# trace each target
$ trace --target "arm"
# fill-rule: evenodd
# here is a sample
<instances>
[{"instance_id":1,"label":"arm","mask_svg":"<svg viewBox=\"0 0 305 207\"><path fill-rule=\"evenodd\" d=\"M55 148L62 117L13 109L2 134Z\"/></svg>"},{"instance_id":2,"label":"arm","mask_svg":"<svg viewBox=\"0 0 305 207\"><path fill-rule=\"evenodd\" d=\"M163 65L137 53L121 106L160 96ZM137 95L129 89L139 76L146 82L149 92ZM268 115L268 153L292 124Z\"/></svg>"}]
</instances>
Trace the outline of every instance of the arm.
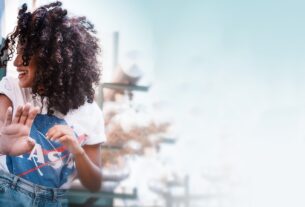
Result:
<instances>
[{"instance_id":1,"label":"arm","mask_svg":"<svg viewBox=\"0 0 305 207\"><path fill-rule=\"evenodd\" d=\"M80 181L85 187L91 191L96 191L100 190L101 186L102 179L101 168L101 157L100 144L94 145L86 145L83 147L80 146L77 139L75 138L73 130L69 126L65 125L56 125L47 131L46 137L53 141L57 141L61 143L74 155L76 166Z\"/></svg>"},{"instance_id":2,"label":"arm","mask_svg":"<svg viewBox=\"0 0 305 207\"><path fill-rule=\"evenodd\" d=\"M98 145L86 145L83 147L83 151L80 153L75 155L75 160L76 166L78 173L79 178L82 184L87 188L92 191L96 191L100 190L101 186L102 179L101 168L101 149L100 144L96 144Z\"/></svg>"},{"instance_id":3,"label":"arm","mask_svg":"<svg viewBox=\"0 0 305 207\"><path fill-rule=\"evenodd\" d=\"M0 94L0 125L0 154L5 154L5 151L4 146L5 145L1 144L2 136L2 132L1 134L2 128L3 128L5 124L6 116L9 107L12 107L12 103L8 97L4 95Z\"/></svg>"},{"instance_id":4,"label":"arm","mask_svg":"<svg viewBox=\"0 0 305 207\"><path fill-rule=\"evenodd\" d=\"M12 103L8 97L4 95L0 94L0 107L1 105L0 110L0 130L4 125L4 123L6 118L6 114L9 107L12 107Z\"/></svg>"}]
</instances>

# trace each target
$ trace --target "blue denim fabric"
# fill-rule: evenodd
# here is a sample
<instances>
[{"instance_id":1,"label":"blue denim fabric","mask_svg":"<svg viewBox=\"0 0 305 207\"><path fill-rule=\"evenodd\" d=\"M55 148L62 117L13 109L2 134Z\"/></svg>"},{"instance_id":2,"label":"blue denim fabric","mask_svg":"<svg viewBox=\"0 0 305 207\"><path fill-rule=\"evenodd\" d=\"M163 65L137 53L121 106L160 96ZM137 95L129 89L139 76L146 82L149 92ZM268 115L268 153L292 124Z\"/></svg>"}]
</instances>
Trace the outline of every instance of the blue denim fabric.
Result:
<instances>
[{"instance_id":1,"label":"blue denim fabric","mask_svg":"<svg viewBox=\"0 0 305 207\"><path fill-rule=\"evenodd\" d=\"M64 189L49 188L42 186L34 184L24 179L9 173L0 170L0 206L11 207L59 207L68 206L67 201L64 197L65 191Z\"/></svg>"}]
</instances>

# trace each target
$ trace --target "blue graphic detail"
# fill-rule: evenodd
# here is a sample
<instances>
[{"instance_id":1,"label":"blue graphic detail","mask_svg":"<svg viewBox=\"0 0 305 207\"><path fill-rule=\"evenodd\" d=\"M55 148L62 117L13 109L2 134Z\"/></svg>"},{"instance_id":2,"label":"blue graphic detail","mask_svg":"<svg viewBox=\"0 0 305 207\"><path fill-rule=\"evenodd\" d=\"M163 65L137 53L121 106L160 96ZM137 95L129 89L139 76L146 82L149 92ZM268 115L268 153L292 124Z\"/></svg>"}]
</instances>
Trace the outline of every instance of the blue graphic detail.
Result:
<instances>
[{"instance_id":1,"label":"blue graphic detail","mask_svg":"<svg viewBox=\"0 0 305 207\"><path fill-rule=\"evenodd\" d=\"M58 188L67 182L68 177L75 171L75 167L72 160L71 155L60 143L46 139L45 135L49 129L56 125L68 125L65 121L54 116L38 114L35 119L32 126L30 134L31 138L35 139L36 143L35 147L30 153L19 156L7 156L6 161L8 168L10 173L20 176L36 184L45 186Z\"/></svg>"}]
</instances>

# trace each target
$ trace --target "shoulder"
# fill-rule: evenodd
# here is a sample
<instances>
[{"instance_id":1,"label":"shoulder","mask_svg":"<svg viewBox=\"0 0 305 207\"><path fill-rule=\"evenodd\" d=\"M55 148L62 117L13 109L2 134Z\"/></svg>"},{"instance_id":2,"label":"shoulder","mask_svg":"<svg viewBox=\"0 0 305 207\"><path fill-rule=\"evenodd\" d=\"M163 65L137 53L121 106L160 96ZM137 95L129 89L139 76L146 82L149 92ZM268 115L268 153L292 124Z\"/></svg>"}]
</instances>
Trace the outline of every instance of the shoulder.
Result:
<instances>
[{"instance_id":1,"label":"shoulder","mask_svg":"<svg viewBox=\"0 0 305 207\"><path fill-rule=\"evenodd\" d=\"M90 103L86 102L85 104L81 106L77 109L75 110L71 110L67 115L67 117L73 116L92 115L102 115L102 111L98 106L96 102Z\"/></svg>"},{"instance_id":2,"label":"shoulder","mask_svg":"<svg viewBox=\"0 0 305 207\"><path fill-rule=\"evenodd\" d=\"M70 112L64 118L68 125L73 126L74 129L78 135L82 135L84 134L86 135L88 139L85 143L90 145L100 143L105 141L104 124L104 120L102 111L96 103L97 102L92 102L94 103L87 103L77 109Z\"/></svg>"},{"instance_id":3,"label":"shoulder","mask_svg":"<svg viewBox=\"0 0 305 207\"><path fill-rule=\"evenodd\" d=\"M75 123L75 122L80 123L82 123L82 126L86 126L86 128L92 128L97 123L101 123L99 122L103 121L103 115L102 111L95 102L91 103L86 103L77 109L75 110L70 111L65 117L64 119L68 122Z\"/></svg>"}]
</instances>

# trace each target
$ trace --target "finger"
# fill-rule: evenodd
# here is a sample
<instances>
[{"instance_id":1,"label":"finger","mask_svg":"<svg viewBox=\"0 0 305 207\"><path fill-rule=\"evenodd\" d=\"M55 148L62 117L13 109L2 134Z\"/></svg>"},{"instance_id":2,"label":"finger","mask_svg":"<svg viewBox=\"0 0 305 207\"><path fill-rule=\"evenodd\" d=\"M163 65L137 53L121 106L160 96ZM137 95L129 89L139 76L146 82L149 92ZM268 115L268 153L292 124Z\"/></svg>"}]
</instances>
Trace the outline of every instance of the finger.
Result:
<instances>
[{"instance_id":1,"label":"finger","mask_svg":"<svg viewBox=\"0 0 305 207\"><path fill-rule=\"evenodd\" d=\"M26 126L31 127L34 120L39 111L39 108L37 107L32 107L29 112L29 114L25 123Z\"/></svg>"},{"instance_id":2,"label":"finger","mask_svg":"<svg viewBox=\"0 0 305 207\"><path fill-rule=\"evenodd\" d=\"M36 141L30 137L28 137L27 141L27 145L31 148L33 148L35 145Z\"/></svg>"},{"instance_id":3,"label":"finger","mask_svg":"<svg viewBox=\"0 0 305 207\"><path fill-rule=\"evenodd\" d=\"M20 124L26 124L26 121L28 117L31 106L28 102L24 107L21 115L19 121Z\"/></svg>"},{"instance_id":4,"label":"finger","mask_svg":"<svg viewBox=\"0 0 305 207\"><path fill-rule=\"evenodd\" d=\"M8 107L6 114L4 125L5 126L7 126L11 124L12 120L12 107Z\"/></svg>"},{"instance_id":5,"label":"finger","mask_svg":"<svg viewBox=\"0 0 305 207\"><path fill-rule=\"evenodd\" d=\"M69 135L64 135L60 137L56 140L59 142L63 142L68 141L71 143L75 143L73 144L77 143L78 146L78 144L77 140L72 137Z\"/></svg>"},{"instance_id":6,"label":"finger","mask_svg":"<svg viewBox=\"0 0 305 207\"><path fill-rule=\"evenodd\" d=\"M48 138L48 139L53 136L53 135L56 131L56 129L54 125L53 127L48 130L46 134L46 138Z\"/></svg>"},{"instance_id":7,"label":"finger","mask_svg":"<svg viewBox=\"0 0 305 207\"><path fill-rule=\"evenodd\" d=\"M55 133L58 133L56 132L61 131L61 128L60 130L59 125L54 125L54 126L50 128L46 134L46 137L49 138L53 137Z\"/></svg>"},{"instance_id":8,"label":"finger","mask_svg":"<svg viewBox=\"0 0 305 207\"><path fill-rule=\"evenodd\" d=\"M22 106L18 106L14 117L12 121L13 124L17 124L18 123L23 110L23 107Z\"/></svg>"},{"instance_id":9,"label":"finger","mask_svg":"<svg viewBox=\"0 0 305 207\"><path fill-rule=\"evenodd\" d=\"M51 136L48 138L52 141L54 141L65 135L62 131L57 131L53 133L52 136Z\"/></svg>"},{"instance_id":10,"label":"finger","mask_svg":"<svg viewBox=\"0 0 305 207\"><path fill-rule=\"evenodd\" d=\"M66 140L67 142L67 140L69 136L65 135L63 136L62 136L56 140L57 142L64 143Z\"/></svg>"}]
</instances>

